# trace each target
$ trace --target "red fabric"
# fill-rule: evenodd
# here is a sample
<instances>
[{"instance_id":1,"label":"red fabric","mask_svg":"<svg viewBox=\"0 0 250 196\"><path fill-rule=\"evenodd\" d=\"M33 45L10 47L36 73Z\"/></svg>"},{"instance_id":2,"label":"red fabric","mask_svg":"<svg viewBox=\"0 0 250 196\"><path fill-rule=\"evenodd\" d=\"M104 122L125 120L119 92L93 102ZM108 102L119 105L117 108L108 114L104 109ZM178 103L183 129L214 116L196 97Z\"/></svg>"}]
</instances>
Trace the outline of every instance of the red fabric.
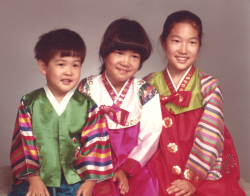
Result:
<instances>
[{"instance_id":1,"label":"red fabric","mask_svg":"<svg viewBox=\"0 0 250 196\"><path fill-rule=\"evenodd\" d=\"M171 126L167 128L163 126L162 132L160 140L160 147L155 154L151 160L154 165L157 176L159 181L160 195L165 196L169 195L166 191L167 188L171 186L171 182L177 179L180 179L183 174L187 161L193 145L194 139L194 135L195 129L198 123L203 112L202 108L195 110L183 113L177 115L173 115L168 112L164 105L162 105L162 111L163 119L171 118L172 122ZM238 182L240 175L237 155L234 147L232 139L228 131L225 126L225 137L223 157L222 163L225 163L228 154L233 155L236 166L230 167L230 171L228 174L225 170L222 174L222 178L216 181L205 180L201 180L197 187L196 193L193 195L204 196L208 195L211 196L241 196L245 195L244 191L239 186ZM178 150L174 153L169 151L168 147L169 143L174 143L178 146ZM181 175L174 174L172 170L173 166L179 166L181 169ZM193 184L195 182L189 181ZM169 194L172 196L175 194Z\"/></svg>"},{"instance_id":2,"label":"red fabric","mask_svg":"<svg viewBox=\"0 0 250 196\"><path fill-rule=\"evenodd\" d=\"M167 102L171 102L175 104L176 105L185 106L189 106L191 96L192 92L193 91L183 91L179 92L175 92L173 93L169 96L161 96L161 103L164 104Z\"/></svg>"},{"instance_id":3,"label":"red fabric","mask_svg":"<svg viewBox=\"0 0 250 196\"><path fill-rule=\"evenodd\" d=\"M115 104L110 107L111 106L101 105L99 108L101 113L107 114L110 118L112 120L117 123L123 125L121 126L125 126L129 113L129 112L125 110L118 107Z\"/></svg>"},{"instance_id":4,"label":"red fabric","mask_svg":"<svg viewBox=\"0 0 250 196\"><path fill-rule=\"evenodd\" d=\"M129 158L127 158L123 164L123 165L119 168L132 176L136 175L142 168L141 167L140 163L137 161L133 159Z\"/></svg>"}]
</instances>

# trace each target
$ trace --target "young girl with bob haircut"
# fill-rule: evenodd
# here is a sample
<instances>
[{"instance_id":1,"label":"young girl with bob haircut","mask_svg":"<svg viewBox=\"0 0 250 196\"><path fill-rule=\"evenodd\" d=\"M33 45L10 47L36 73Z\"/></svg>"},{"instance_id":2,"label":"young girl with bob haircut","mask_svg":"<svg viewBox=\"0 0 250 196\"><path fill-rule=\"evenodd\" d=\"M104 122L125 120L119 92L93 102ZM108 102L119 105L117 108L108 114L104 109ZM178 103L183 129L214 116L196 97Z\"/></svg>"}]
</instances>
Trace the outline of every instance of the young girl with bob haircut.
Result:
<instances>
[{"instance_id":1,"label":"young girl with bob haircut","mask_svg":"<svg viewBox=\"0 0 250 196\"><path fill-rule=\"evenodd\" d=\"M163 123L163 128L160 140L160 147L152 159L159 180L160 190L160 195L182 195L187 196L194 195L203 196L207 195L212 196L237 196L245 195L244 191L240 188L238 182L240 175L237 155L230 135L224 124L222 96L218 80L208 75L193 66L197 58L201 43L202 33L202 24L200 18L194 14L188 11L178 11L168 16L165 22L162 33L160 37L160 42L168 60L167 67L162 71L151 74L145 77L145 80L155 87L161 96Z\"/></svg>"},{"instance_id":2,"label":"young girl with bob haircut","mask_svg":"<svg viewBox=\"0 0 250 196\"><path fill-rule=\"evenodd\" d=\"M136 21L125 19L118 19L111 23L108 27L103 37L101 44L99 53L102 64L101 69L101 74L96 76L91 76L81 81L78 87L79 91L92 97L96 102L99 107L105 114L106 120L109 128L109 132L112 149L112 161L114 169L114 175L113 179L97 183L94 189L94 195L130 195L151 196L158 195L158 185L155 177L152 173L152 168L147 164L149 160L156 151L162 127L162 120L159 96L157 90L152 86L141 79L133 77L142 66L143 62L147 60L151 53L152 47L148 37L142 26Z\"/></svg>"}]
</instances>

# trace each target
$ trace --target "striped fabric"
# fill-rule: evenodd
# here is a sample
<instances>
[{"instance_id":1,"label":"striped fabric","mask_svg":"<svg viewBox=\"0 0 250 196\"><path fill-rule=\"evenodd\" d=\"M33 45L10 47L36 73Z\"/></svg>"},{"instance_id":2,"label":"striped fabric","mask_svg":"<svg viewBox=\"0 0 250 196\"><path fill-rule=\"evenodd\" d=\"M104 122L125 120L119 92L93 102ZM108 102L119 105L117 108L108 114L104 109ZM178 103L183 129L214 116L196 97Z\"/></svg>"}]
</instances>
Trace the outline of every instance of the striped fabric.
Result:
<instances>
[{"instance_id":1,"label":"striped fabric","mask_svg":"<svg viewBox=\"0 0 250 196\"><path fill-rule=\"evenodd\" d=\"M32 132L32 125L31 116L27 108L25 108L24 104L24 100L22 97L19 107L15 125L13 137L12 141L11 154L10 156L12 173L13 175L13 179L14 183L20 183L23 176L24 176L29 173L34 173L38 175L39 175L39 171L38 166L39 165L37 149L35 145L35 139Z\"/></svg>"},{"instance_id":2,"label":"striped fabric","mask_svg":"<svg viewBox=\"0 0 250 196\"><path fill-rule=\"evenodd\" d=\"M195 131L195 139L193 147L187 163L185 168L188 168L195 172L201 179L215 180L221 177L216 174L216 169L219 169L221 166L221 154L223 150L224 142L224 119L222 110L223 106L222 100L223 98L218 84L218 80L214 79L203 72L200 72L199 74L201 82L200 90L203 97L203 101L204 111L201 118Z\"/></svg>"},{"instance_id":3,"label":"striped fabric","mask_svg":"<svg viewBox=\"0 0 250 196\"><path fill-rule=\"evenodd\" d=\"M93 107L88 110L88 117L87 122L82 132L81 139L81 148L78 153L76 157L76 161L75 168L77 172L82 179L106 179L112 177L113 174L111 152L108 133L106 125L105 120L98 110L96 103ZM27 108L25 108L25 101L23 96L20 104L16 121L12 143L10 159L14 182L16 184L21 182L25 179L25 175L32 173L39 175L39 167L38 152L35 143L36 138L33 136L32 127L32 119L30 114Z\"/></svg>"},{"instance_id":4,"label":"striped fabric","mask_svg":"<svg viewBox=\"0 0 250 196\"><path fill-rule=\"evenodd\" d=\"M94 107L88 110L88 119L82 133L81 138L82 147L77 154L75 168L80 177L84 179L106 179L112 177L113 173L112 159L111 154L110 142L105 120L101 114L100 114L99 110L96 104Z\"/></svg>"}]
</instances>

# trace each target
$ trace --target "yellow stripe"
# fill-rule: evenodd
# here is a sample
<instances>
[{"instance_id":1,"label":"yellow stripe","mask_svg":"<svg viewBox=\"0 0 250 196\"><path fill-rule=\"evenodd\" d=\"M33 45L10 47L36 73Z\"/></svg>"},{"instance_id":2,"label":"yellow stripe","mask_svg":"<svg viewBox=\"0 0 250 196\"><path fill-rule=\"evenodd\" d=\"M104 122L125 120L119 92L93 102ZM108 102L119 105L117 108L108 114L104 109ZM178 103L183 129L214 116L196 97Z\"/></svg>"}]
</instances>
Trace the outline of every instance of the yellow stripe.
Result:
<instances>
[{"instance_id":1,"label":"yellow stripe","mask_svg":"<svg viewBox=\"0 0 250 196\"><path fill-rule=\"evenodd\" d=\"M213 154L206 151L205 151L195 144L194 145L195 147L199 149L199 151L202 151L197 153L199 153L203 152L201 153L206 154L210 157L214 157L213 158L215 161L215 156Z\"/></svg>"},{"instance_id":2,"label":"yellow stripe","mask_svg":"<svg viewBox=\"0 0 250 196\"><path fill-rule=\"evenodd\" d=\"M212 80L202 87L201 91L203 91L207 86L211 85L211 82L212 84L215 80L216 82L216 79L214 79Z\"/></svg>"},{"instance_id":3,"label":"yellow stripe","mask_svg":"<svg viewBox=\"0 0 250 196\"><path fill-rule=\"evenodd\" d=\"M210 111L206 110L203 112L211 116L212 116L220 121L222 125L224 125L224 121L222 120L220 116ZM216 122L216 121L213 120L213 122L217 123Z\"/></svg>"},{"instance_id":4,"label":"yellow stripe","mask_svg":"<svg viewBox=\"0 0 250 196\"><path fill-rule=\"evenodd\" d=\"M31 150L26 146L24 146L24 151L29 151L32 155L36 155L37 157L37 151L35 150Z\"/></svg>"},{"instance_id":5,"label":"yellow stripe","mask_svg":"<svg viewBox=\"0 0 250 196\"><path fill-rule=\"evenodd\" d=\"M87 156L80 155L79 154L78 159L86 157L93 157L102 158L106 158L111 156L111 152L110 151L104 154L101 154L96 152L92 152L87 155Z\"/></svg>"},{"instance_id":6,"label":"yellow stripe","mask_svg":"<svg viewBox=\"0 0 250 196\"><path fill-rule=\"evenodd\" d=\"M198 130L212 136L219 139L221 147L222 146L224 145L223 142L222 142L220 137L214 133L200 127L197 127L196 130Z\"/></svg>"},{"instance_id":7,"label":"yellow stripe","mask_svg":"<svg viewBox=\"0 0 250 196\"><path fill-rule=\"evenodd\" d=\"M105 127L106 126L105 123L106 122L102 123L99 123L95 125L92 129L89 129L83 132L82 133L82 137L88 134L94 130L97 129L101 129Z\"/></svg>"},{"instance_id":8,"label":"yellow stripe","mask_svg":"<svg viewBox=\"0 0 250 196\"><path fill-rule=\"evenodd\" d=\"M222 102L221 97L216 94L212 95L221 102L219 104L221 108L222 106Z\"/></svg>"},{"instance_id":9,"label":"yellow stripe","mask_svg":"<svg viewBox=\"0 0 250 196\"><path fill-rule=\"evenodd\" d=\"M188 159L188 164L189 164L196 168L196 170L197 170L204 175L201 175L205 177L207 174L207 172L202 168L195 164L189 160ZM194 170L193 169L193 171L194 171Z\"/></svg>"},{"instance_id":10,"label":"yellow stripe","mask_svg":"<svg viewBox=\"0 0 250 196\"><path fill-rule=\"evenodd\" d=\"M30 123L31 121L31 119L29 118L19 118L19 122L24 123L28 123L26 122Z\"/></svg>"}]
</instances>

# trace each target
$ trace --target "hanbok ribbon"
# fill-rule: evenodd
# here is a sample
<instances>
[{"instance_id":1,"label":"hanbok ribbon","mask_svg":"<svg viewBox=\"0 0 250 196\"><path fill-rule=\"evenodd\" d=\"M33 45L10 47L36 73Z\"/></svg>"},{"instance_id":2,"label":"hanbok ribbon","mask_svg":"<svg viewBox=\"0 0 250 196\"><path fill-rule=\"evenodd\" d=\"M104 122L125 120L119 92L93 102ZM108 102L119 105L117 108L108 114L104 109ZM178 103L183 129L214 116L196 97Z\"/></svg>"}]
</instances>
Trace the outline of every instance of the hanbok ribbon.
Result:
<instances>
[{"instance_id":1,"label":"hanbok ribbon","mask_svg":"<svg viewBox=\"0 0 250 196\"><path fill-rule=\"evenodd\" d=\"M129 112L116 106L116 105L109 106L103 105L102 104L99 108L100 112L101 112L108 115L110 118L110 119L119 124L123 126L125 126L129 113Z\"/></svg>"},{"instance_id":2,"label":"hanbok ribbon","mask_svg":"<svg viewBox=\"0 0 250 196\"><path fill-rule=\"evenodd\" d=\"M168 102L171 102L175 104L175 105L184 106L188 107L189 105L192 92L193 91L182 91L178 92L175 92L171 94L173 95L167 96L160 96L161 104L165 104L164 105Z\"/></svg>"}]
</instances>

